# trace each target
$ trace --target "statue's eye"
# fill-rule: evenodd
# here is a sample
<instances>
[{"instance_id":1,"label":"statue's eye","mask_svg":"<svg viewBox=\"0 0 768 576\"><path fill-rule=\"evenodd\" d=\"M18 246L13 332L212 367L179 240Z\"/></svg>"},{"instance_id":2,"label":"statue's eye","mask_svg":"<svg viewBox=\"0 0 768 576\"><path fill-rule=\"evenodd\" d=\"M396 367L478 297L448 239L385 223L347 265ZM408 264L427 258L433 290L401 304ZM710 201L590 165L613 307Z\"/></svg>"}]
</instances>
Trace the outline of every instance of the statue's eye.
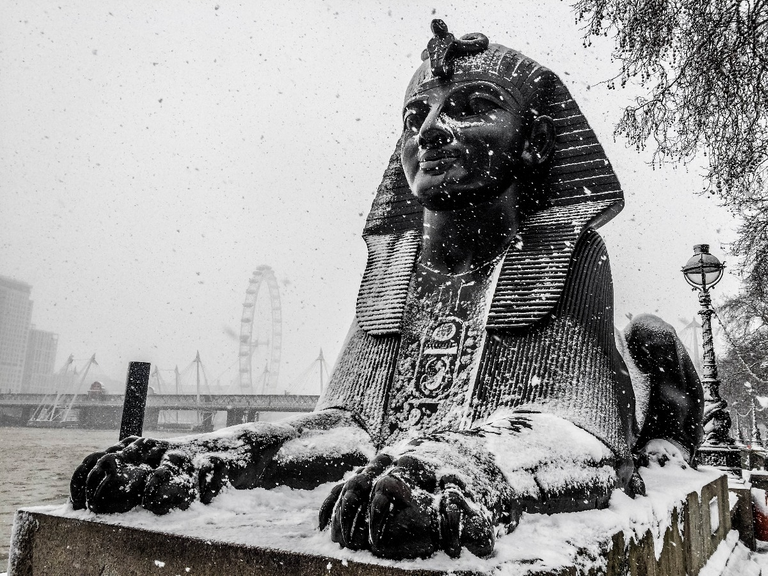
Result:
<instances>
[{"instance_id":1,"label":"statue's eye","mask_svg":"<svg viewBox=\"0 0 768 576\"><path fill-rule=\"evenodd\" d=\"M468 107L472 115L477 115L491 112L499 107L497 103L489 98L481 95L472 95L468 101Z\"/></svg>"},{"instance_id":2,"label":"statue's eye","mask_svg":"<svg viewBox=\"0 0 768 576\"><path fill-rule=\"evenodd\" d=\"M403 120L405 129L413 133L418 133L423 123L426 115L418 110L411 109L407 109L404 114Z\"/></svg>"}]
</instances>

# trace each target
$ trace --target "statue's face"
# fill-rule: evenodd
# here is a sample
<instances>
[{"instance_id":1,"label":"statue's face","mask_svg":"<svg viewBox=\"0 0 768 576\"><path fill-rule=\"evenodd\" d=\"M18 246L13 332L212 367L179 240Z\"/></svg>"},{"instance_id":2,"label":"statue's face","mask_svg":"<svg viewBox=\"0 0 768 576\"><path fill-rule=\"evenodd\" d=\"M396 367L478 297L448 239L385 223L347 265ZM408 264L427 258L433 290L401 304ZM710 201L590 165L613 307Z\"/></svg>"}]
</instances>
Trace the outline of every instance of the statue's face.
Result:
<instances>
[{"instance_id":1,"label":"statue's face","mask_svg":"<svg viewBox=\"0 0 768 576\"><path fill-rule=\"evenodd\" d=\"M421 92L408 101L404 108L404 130L401 159L404 172L412 192L423 206L432 210L451 210L463 208L494 198L509 188L519 171L525 141L523 113L505 90L489 82L479 81L452 82Z\"/></svg>"}]
</instances>

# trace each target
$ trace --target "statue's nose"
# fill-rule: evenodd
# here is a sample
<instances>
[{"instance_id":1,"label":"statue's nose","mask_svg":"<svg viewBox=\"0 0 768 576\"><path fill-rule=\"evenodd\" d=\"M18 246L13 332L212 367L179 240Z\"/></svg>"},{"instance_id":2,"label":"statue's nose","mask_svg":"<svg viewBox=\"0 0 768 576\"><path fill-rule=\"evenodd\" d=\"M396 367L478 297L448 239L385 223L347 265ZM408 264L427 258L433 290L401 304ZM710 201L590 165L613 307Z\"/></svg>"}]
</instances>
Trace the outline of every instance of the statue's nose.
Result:
<instances>
[{"instance_id":1,"label":"statue's nose","mask_svg":"<svg viewBox=\"0 0 768 576\"><path fill-rule=\"evenodd\" d=\"M438 110L433 110L427 117L419 130L418 139L419 146L423 148L433 148L442 146L451 142L454 138L451 128L447 125L445 115Z\"/></svg>"}]
</instances>

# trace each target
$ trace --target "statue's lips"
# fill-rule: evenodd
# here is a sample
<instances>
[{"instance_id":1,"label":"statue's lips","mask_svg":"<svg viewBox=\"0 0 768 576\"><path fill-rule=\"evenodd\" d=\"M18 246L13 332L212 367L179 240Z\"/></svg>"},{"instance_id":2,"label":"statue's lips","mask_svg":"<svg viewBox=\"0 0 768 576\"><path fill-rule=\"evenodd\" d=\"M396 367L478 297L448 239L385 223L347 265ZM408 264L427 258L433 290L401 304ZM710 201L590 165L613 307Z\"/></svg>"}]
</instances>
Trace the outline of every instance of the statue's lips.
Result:
<instances>
[{"instance_id":1,"label":"statue's lips","mask_svg":"<svg viewBox=\"0 0 768 576\"><path fill-rule=\"evenodd\" d=\"M422 172L434 174L443 172L449 168L458 158L458 153L447 150L427 150L419 153L419 167Z\"/></svg>"}]
</instances>

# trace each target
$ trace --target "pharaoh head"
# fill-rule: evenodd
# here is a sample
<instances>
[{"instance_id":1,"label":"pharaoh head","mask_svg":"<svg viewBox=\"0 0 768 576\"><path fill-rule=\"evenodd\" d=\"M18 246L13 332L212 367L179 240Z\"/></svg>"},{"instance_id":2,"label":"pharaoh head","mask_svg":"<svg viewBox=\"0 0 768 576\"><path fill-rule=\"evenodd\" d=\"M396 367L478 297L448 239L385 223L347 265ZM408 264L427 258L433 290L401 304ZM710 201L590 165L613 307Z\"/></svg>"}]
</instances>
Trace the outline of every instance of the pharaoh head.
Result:
<instances>
[{"instance_id":1,"label":"pharaoh head","mask_svg":"<svg viewBox=\"0 0 768 576\"><path fill-rule=\"evenodd\" d=\"M623 207L623 193L602 146L568 90L556 74L518 51L488 41L482 34L470 34L457 39L439 19L432 22L433 37L422 55L423 61L410 81L405 95L403 133L375 199L364 230L365 235L420 229L422 225L423 200L429 202L428 195L440 200L450 189L471 191L465 197L471 200L477 188L492 194L512 183L519 185L517 202L522 213L527 217L552 207L577 205L594 216L590 226L602 225ZM448 138L479 136L490 122L509 132L503 135L493 129L482 147L471 148L467 157L455 162L451 160L453 145L442 152L425 152ZM422 154L425 170L417 170L420 138L425 150ZM482 178L470 179L471 173ZM412 202L414 193L419 202Z\"/></svg>"},{"instance_id":2,"label":"pharaoh head","mask_svg":"<svg viewBox=\"0 0 768 576\"><path fill-rule=\"evenodd\" d=\"M543 201L540 180L552 158L555 145L555 128L553 119L545 113L543 104L553 92L557 79L552 73L518 52L496 44L490 44L484 35L472 34L456 40L441 20L434 20L431 27L435 34L423 56L424 61L413 77L406 91L403 115L404 126L401 155L402 167L411 190L421 205L428 209L447 210L476 205L510 190L521 211L528 211Z\"/></svg>"}]
</instances>

